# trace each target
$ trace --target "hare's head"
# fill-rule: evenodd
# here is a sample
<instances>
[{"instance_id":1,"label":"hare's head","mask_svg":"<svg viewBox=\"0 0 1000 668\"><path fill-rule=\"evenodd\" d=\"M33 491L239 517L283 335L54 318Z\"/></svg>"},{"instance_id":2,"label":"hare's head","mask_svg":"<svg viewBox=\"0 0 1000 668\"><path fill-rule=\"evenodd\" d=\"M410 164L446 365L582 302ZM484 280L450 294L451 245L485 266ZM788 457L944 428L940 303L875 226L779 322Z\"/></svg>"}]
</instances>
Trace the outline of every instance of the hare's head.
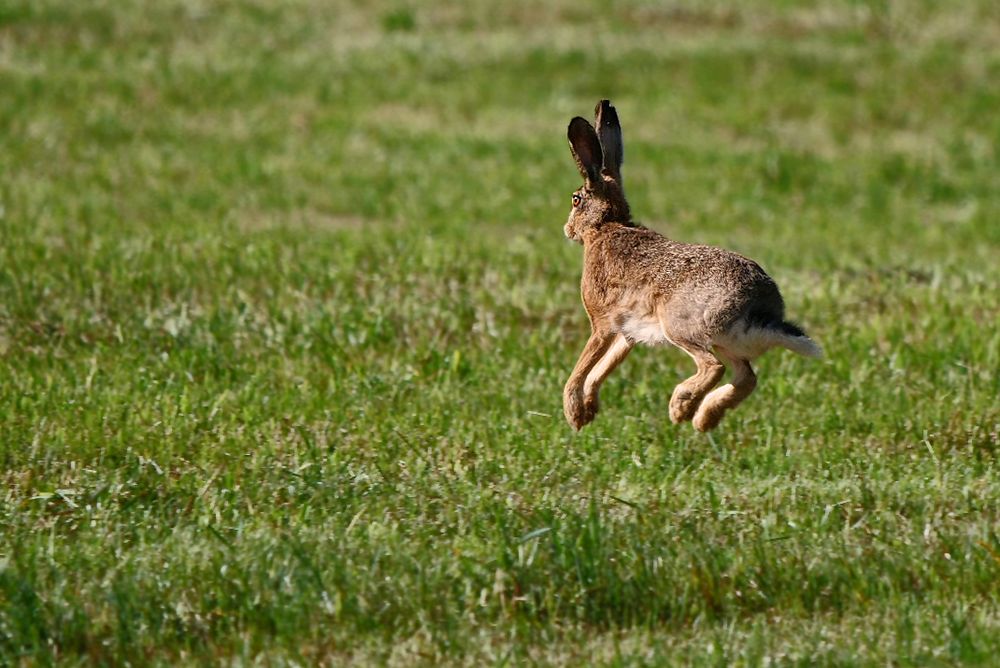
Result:
<instances>
[{"instance_id":1,"label":"hare's head","mask_svg":"<svg viewBox=\"0 0 1000 668\"><path fill-rule=\"evenodd\" d=\"M608 100L601 100L596 107L595 127L582 117L574 117L568 127L568 137L572 153L585 184L572 194L572 208L564 230L568 238L582 243L584 231L598 228L607 222L616 222L628 225L631 221L630 210L624 195L620 171L623 160L622 131L616 111Z\"/></svg>"}]
</instances>

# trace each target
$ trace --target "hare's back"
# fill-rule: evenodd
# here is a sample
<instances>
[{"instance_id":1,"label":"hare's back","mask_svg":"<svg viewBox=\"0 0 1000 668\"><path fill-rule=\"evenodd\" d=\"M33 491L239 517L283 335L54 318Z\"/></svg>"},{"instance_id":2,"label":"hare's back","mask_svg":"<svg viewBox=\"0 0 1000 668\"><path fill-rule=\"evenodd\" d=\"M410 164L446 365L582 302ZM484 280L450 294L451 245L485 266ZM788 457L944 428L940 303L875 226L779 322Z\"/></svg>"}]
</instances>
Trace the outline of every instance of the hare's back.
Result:
<instances>
[{"instance_id":1,"label":"hare's back","mask_svg":"<svg viewBox=\"0 0 1000 668\"><path fill-rule=\"evenodd\" d=\"M784 314L784 304L777 285L756 262L736 253L712 246L680 243L657 236L646 238L647 243L633 266L640 273L635 278L650 287L655 296L659 319L672 332L665 332L669 338L679 337L694 341L709 340L730 329L738 322L756 323L781 322Z\"/></svg>"},{"instance_id":2,"label":"hare's back","mask_svg":"<svg viewBox=\"0 0 1000 668\"><path fill-rule=\"evenodd\" d=\"M649 286L662 298L669 300L676 298L691 300L707 305L729 304L736 306L753 303L765 310L777 310L776 315L782 315L783 306L777 286L760 265L745 256L714 246L676 242L646 228L622 228L612 241L617 248L610 254L622 258L624 274L631 274L634 281Z\"/></svg>"},{"instance_id":3,"label":"hare's back","mask_svg":"<svg viewBox=\"0 0 1000 668\"><path fill-rule=\"evenodd\" d=\"M616 302L618 326L631 340L653 344L668 341L688 341L705 345L740 322L781 322L784 309L782 298L775 283L757 263L736 253L712 246L676 242L646 228L621 226L605 236L587 254L588 258L584 281L585 300Z\"/></svg>"}]
</instances>

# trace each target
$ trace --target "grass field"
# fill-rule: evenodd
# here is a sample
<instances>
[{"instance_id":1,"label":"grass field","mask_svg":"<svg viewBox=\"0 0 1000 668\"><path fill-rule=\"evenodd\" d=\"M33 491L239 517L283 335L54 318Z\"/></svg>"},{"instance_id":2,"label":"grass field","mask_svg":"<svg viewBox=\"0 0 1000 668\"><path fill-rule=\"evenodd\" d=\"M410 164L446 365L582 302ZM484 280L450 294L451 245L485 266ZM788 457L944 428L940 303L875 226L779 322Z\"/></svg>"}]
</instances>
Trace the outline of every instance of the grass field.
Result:
<instances>
[{"instance_id":1,"label":"grass field","mask_svg":"<svg viewBox=\"0 0 1000 668\"><path fill-rule=\"evenodd\" d=\"M469 3L162 0L3 0L0 14L0 665L292 664L939 665L1000 664L1000 6L993 2L653 2L648 0ZM637 219L679 240L723 245L757 259L782 286L790 312L827 350L820 362L774 351L759 362L759 391L709 436L669 424L666 401L692 362L674 349L637 349L607 383L598 421L575 434L561 416L561 389L590 330L579 298L580 248L562 238L570 194L580 181L566 146L565 123L612 97L624 121L628 193Z\"/></svg>"}]
</instances>

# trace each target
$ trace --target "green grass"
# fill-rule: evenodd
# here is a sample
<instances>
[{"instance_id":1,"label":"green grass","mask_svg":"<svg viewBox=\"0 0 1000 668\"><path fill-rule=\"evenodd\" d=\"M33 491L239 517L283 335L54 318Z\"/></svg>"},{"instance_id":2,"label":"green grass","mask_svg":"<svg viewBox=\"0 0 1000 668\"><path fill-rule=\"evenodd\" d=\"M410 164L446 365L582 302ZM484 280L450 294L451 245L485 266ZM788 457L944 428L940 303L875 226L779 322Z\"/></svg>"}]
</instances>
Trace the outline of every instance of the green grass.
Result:
<instances>
[{"instance_id":1,"label":"green grass","mask_svg":"<svg viewBox=\"0 0 1000 668\"><path fill-rule=\"evenodd\" d=\"M1000 653L1000 114L1000 15L994 2L690 2L418 3L5 0L0 18L0 664L291 664L918 665L995 664ZM724 245L759 260L782 286L790 312L826 347L821 362L775 352L759 361L759 391L709 437L668 423L666 400L692 365L678 350L637 349L606 384L598 421L575 435L561 417L561 388L589 332L578 293L581 252L561 236L577 176L565 142L565 124L610 96L624 119L628 194L638 219L680 240Z\"/></svg>"}]
</instances>

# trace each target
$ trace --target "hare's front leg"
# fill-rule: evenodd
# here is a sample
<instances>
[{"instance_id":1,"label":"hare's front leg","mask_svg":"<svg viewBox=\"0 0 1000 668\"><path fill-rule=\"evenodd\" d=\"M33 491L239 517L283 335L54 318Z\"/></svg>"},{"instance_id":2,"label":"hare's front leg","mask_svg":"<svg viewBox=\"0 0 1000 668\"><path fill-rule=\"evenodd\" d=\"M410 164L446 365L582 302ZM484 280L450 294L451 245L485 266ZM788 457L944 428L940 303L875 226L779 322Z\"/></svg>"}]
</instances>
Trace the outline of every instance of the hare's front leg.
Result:
<instances>
[{"instance_id":1,"label":"hare's front leg","mask_svg":"<svg viewBox=\"0 0 1000 668\"><path fill-rule=\"evenodd\" d=\"M597 366L614 342L616 336L613 332L595 329L585 347L564 388L564 414L568 422L574 429L579 430L594 419L597 409L596 401L590 403L586 401L584 388L590 372Z\"/></svg>"},{"instance_id":2,"label":"hare's front leg","mask_svg":"<svg viewBox=\"0 0 1000 668\"><path fill-rule=\"evenodd\" d=\"M624 359L632 349L633 345L624 334L619 333L615 337L612 344L588 374L584 383L583 392L585 406L592 406L592 413L596 414L599 409L599 390L604 380Z\"/></svg>"},{"instance_id":3,"label":"hare's front leg","mask_svg":"<svg viewBox=\"0 0 1000 668\"><path fill-rule=\"evenodd\" d=\"M679 384L674 390L669 405L669 414L672 422L677 423L692 419L706 395L719 381L723 376L725 368L713 354L707 348L690 342L673 340L674 344L686 351L694 360L697 365L697 373Z\"/></svg>"}]
</instances>

